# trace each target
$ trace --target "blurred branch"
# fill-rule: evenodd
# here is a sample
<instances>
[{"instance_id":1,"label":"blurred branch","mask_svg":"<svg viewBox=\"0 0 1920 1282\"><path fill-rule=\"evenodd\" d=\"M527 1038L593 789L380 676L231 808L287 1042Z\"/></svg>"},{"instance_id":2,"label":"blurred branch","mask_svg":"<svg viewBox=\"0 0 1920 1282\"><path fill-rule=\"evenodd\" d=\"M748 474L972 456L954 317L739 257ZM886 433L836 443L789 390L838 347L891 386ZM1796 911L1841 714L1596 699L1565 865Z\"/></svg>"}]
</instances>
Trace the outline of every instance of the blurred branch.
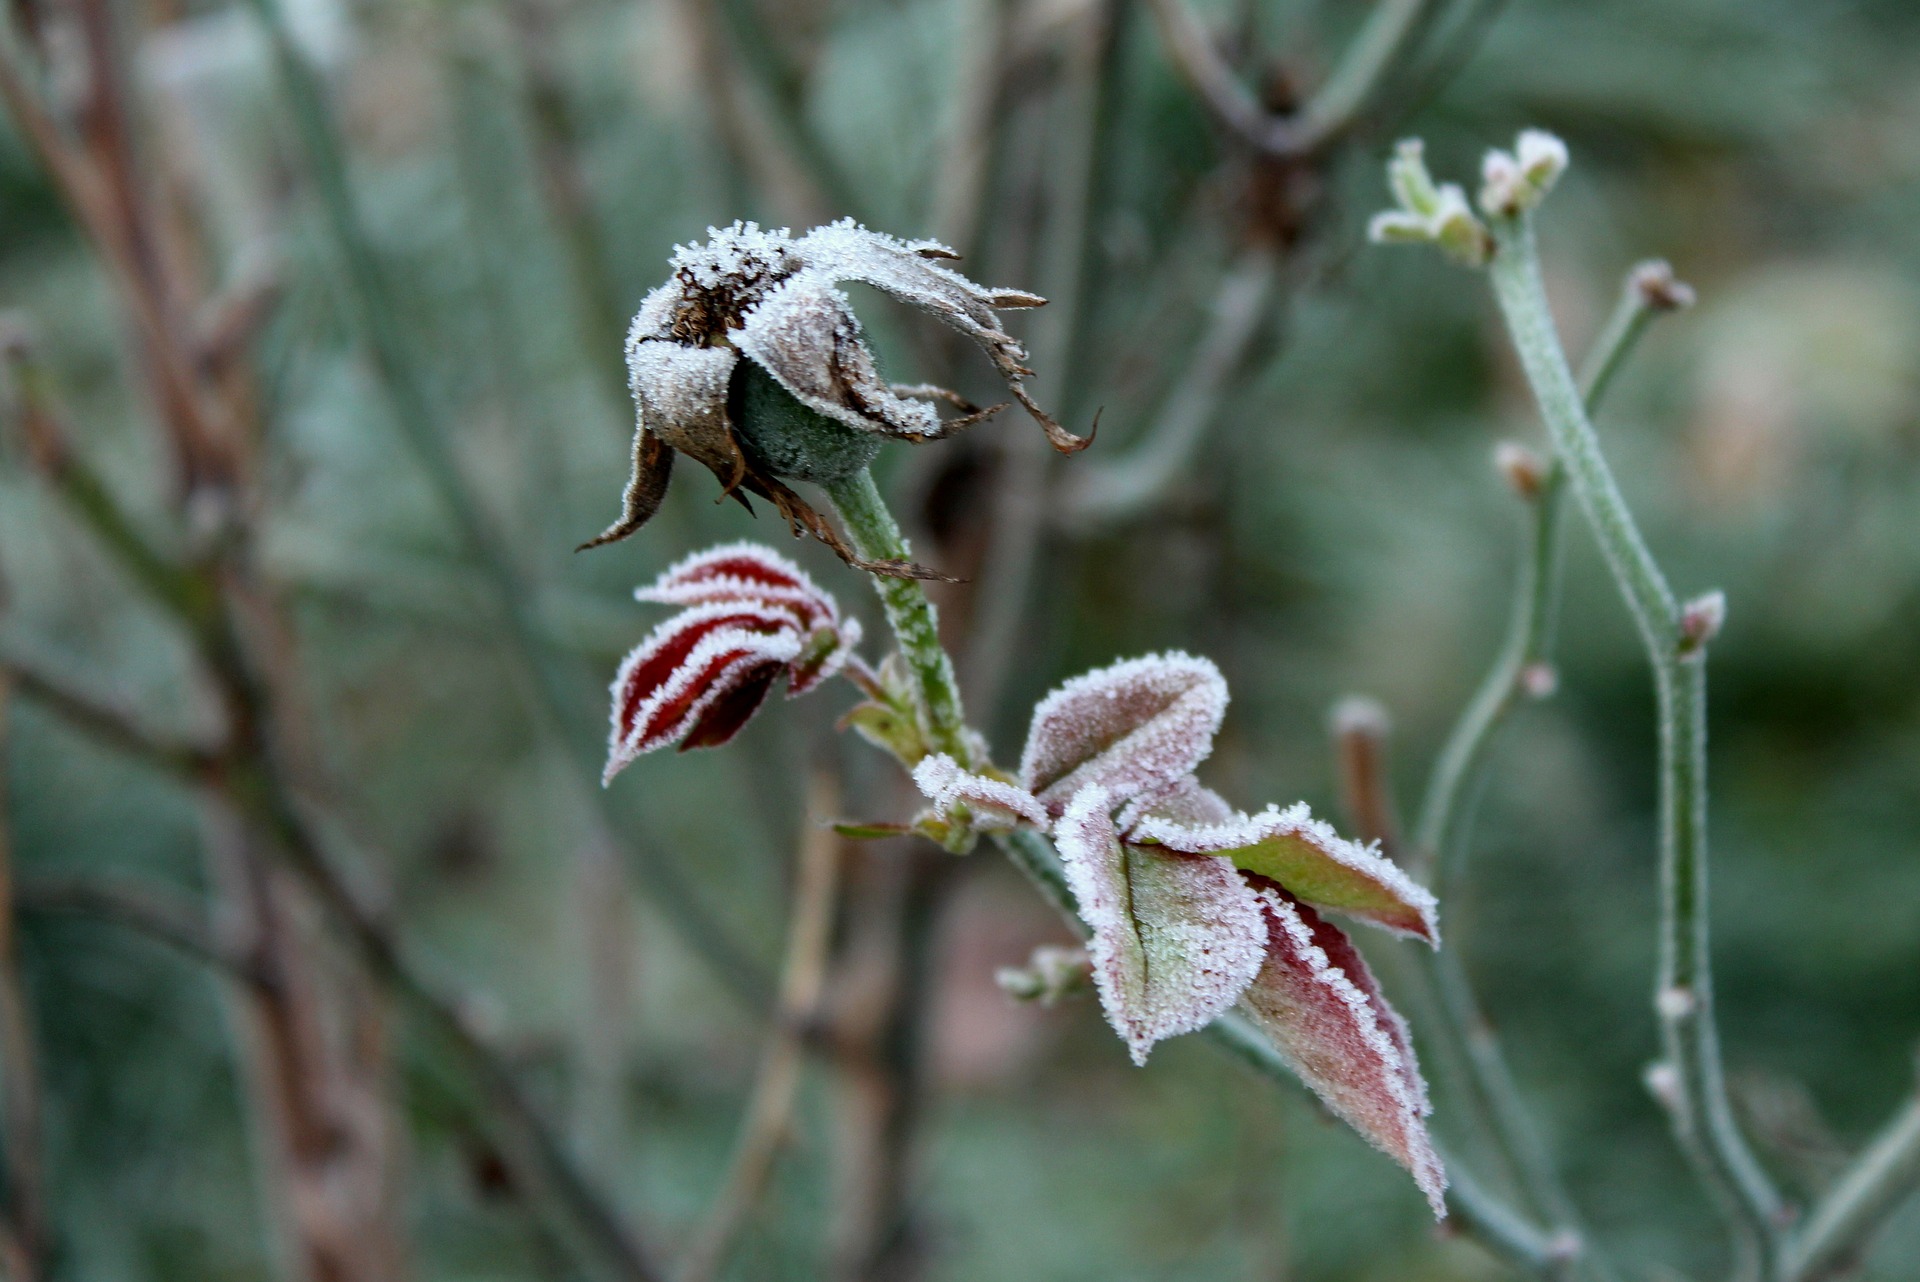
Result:
<instances>
[{"instance_id":1,"label":"blurred branch","mask_svg":"<svg viewBox=\"0 0 1920 1282\"><path fill-rule=\"evenodd\" d=\"M11 642L0 641L0 680L10 681L18 692L104 746L190 781L200 781L219 758L219 749L187 741L171 740L147 730L132 711L38 669L13 652Z\"/></svg>"},{"instance_id":2,"label":"blurred branch","mask_svg":"<svg viewBox=\"0 0 1920 1282\"><path fill-rule=\"evenodd\" d=\"M44 1113L37 1041L20 973L18 945L15 928L17 896L12 843L12 817L10 789L10 679L0 671L0 1117L4 1117L4 1235L0 1242L0 1262L13 1282L34 1282L42 1276L49 1244L46 1209L43 1148Z\"/></svg>"},{"instance_id":3,"label":"blurred branch","mask_svg":"<svg viewBox=\"0 0 1920 1282\"><path fill-rule=\"evenodd\" d=\"M243 815L269 833L350 943L368 972L403 1001L414 1018L460 1061L467 1074L480 1086L483 1108L505 1152L536 1197L600 1265L606 1275L627 1282L651 1282L661 1276L615 1214L592 1189L494 1051L412 970L382 920L361 901L302 811L268 731L273 719L267 689L253 668L222 595L224 581L217 570L179 570L142 542L118 540L102 532L102 541L125 561L162 566L167 574L135 578L187 629L225 696L230 719L229 738L206 777ZM127 744L140 743L119 721L77 696L59 704L85 716L88 727ZM80 519L98 531L118 505L97 506L71 502ZM176 593L165 589L179 575L189 576L195 590Z\"/></svg>"},{"instance_id":4,"label":"blurred branch","mask_svg":"<svg viewBox=\"0 0 1920 1282\"><path fill-rule=\"evenodd\" d=\"M1276 296L1281 276L1281 255L1277 246L1258 240L1242 249L1223 272L1208 314L1208 325L1194 346L1177 386L1170 392L1149 429L1118 457L1091 457L1076 468L1062 493L1066 520L1092 523L1118 521L1137 515L1158 500L1186 473L1232 380L1244 364L1256 335Z\"/></svg>"},{"instance_id":5,"label":"blurred branch","mask_svg":"<svg viewBox=\"0 0 1920 1282\"><path fill-rule=\"evenodd\" d=\"M148 938L205 965L251 988L271 985L275 980L252 953L223 942L194 902L158 885L131 878L44 874L20 880L14 896L19 910L40 915L75 915L111 924Z\"/></svg>"},{"instance_id":6,"label":"blurred branch","mask_svg":"<svg viewBox=\"0 0 1920 1282\"><path fill-rule=\"evenodd\" d=\"M763 1196L777 1156L790 1133L807 1043L807 1031L819 1015L834 922L845 843L826 822L840 812L835 785L828 774L815 774L807 814L808 827L800 846L776 1023L769 1035L725 1177L676 1273L676 1282L710 1282L722 1272L735 1240Z\"/></svg>"},{"instance_id":7,"label":"blurred branch","mask_svg":"<svg viewBox=\"0 0 1920 1282\"><path fill-rule=\"evenodd\" d=\"M1333 70L1298 111L1282 115L1268 111L1241 82L1182 0L1149 0L1169 56L1189 86L1218 122L1256 151L1275 158L1294 159L1317 157L1356 126L1389 73L1404 57L1431 18L1432 0L1379 0Z\"/></svg>"},{"instance_id":8,"label":"blurred branch","mask_svg":"<svg viewBox=\"0 0 1920 1282\"><path fill-rule=\"evenodd\" d=\"M965 43L959 72L927 219L929 234L965 257L973 252L992 165L996 114L1005 85L1010 0L966 0L960 25Z\"/></svg>"},{"instance_id":9,"label":"blurred branch","mask_svg":"<svg viewBox=\"0 0 1920 1282\"><path fill-rule=\"evenodd\" d=\"M319 190L326 221L345 269L347 297L403 436L424 469L489 584L506 628L507 638L547 730L560 740L580 791L609 836L644 871L646 887L684 944L710 965L728 989L752 1010L764 1010L770 1002L769 984L760 966L732 940L663 853L622 833L598 780L598 731L580 716L589 706L583 685L562 667L531 612L534 595L522 581L509 553L469 488L417 376L385 278L349 184L341 142L318 75L292 40L277 0L247 0L272 43L283 91Z\"/></svg>"},{"instance_id":10,"label":"blurred branch","mask_svg":"<svg viewBox=\"0 0 1920 1282\"><path fill-rule=\"evenodd\" d=\"M1787 1282L1813 1282L1849 1270L1873 1235L1920 1186L1920 1096L1909 1100L1823 1197L1816 1202L1786 1250L1783 1275Z\"/></svg>"},{"instance_id":11,"label":"blurred branch","mask_svg":"<svg viewBox=\"0 0 1920 1282\"><path fill-rule=\"evenodd\" d=\"M1708 881L1705 651L1718 621L1704 603L1682 606L1651 555L1603 454L1551 317L1530 213L1492 220L1496 248L1489 271L1494 291L1542 417L1615 581L1642 635L1654 677L1659 721L1661 808L1661 951L1655 1001L1666 1062L1659 1067L1672 1088L1655 1092L1668 1110L1676 1137L1725 1214L1743 1272L1765 1279L1776 1275L1783 1242L1784 1211L1780 1196L1738 1129L1728 1099L1713 1009L1707 902Z\"/></svg>"},{"instance_id":12,"label":"blurred branch","mask_svg":"<svg viewBox=\"0 0 1920 1282\"><path fill-rule=\"evenodd\" d=\"M1116 19L1114 0L1091 0L1068 36L1056 107L1065 117L1054 130L1045 236L1041 256L1046 272L1040 287L1050 302L1034 319L1030 362L1063 394L1071 388L1074 342L1081 320L1102 121L1108 97ZM972 590L977 612L963 652L968 687L984 721L990 724L1015 655L1047 529L1055 460L1040 433L1003 430L992 509L987 524L988 549L979 584Z\"/></svg>"}]
</instances>

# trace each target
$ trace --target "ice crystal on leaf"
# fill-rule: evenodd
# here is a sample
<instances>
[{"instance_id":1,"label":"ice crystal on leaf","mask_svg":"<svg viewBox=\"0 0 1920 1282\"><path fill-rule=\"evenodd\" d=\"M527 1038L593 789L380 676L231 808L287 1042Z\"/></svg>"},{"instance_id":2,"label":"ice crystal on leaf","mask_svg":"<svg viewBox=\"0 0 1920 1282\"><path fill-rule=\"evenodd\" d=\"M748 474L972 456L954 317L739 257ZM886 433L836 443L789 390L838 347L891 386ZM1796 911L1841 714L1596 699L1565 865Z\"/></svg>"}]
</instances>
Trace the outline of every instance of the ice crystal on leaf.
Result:
<instances>
[{"instance_id":1,"label":"ice crystal on leaf","mask_svg":"<svg viewBox=\"0 0 1920 1282\"><path fill-rule=\"evenodd\" d=\"M833 597L818 589L802 570L771 550L749 543L735 543L693 555L636 592L637 599L685 607L653 631L624 660L612 685L612 722L605 778L609 780L638 756L678 741L683 749L721 745L731 739L757 711L778 679L787 678L789 697L809 691L845 666L861 636L857 621L843 618Z\"/></svg>"},{"instance_id":2,"label":"ice crystal on leaf","mask_svg":"<svg viewBox=\"0 0 1920 1282\"><path fill-rule=\"evenodd\" d=\"M632 324L625 349L638 417L631 474L620 519L584 547L622 540L649 520L664 497L676 451L700 461L719 478L726 496L758 495L773 503L795 532L814 534L851 563L888 573L911 573L912 567L862 562L827 521L779 478L781 474L825 482L867 461L860 449L782 450L778 459L754 447L735 420L753 369L761 370L802 407L856 433L913 441L932 440L986 416L950 392L928 386L895 386L882 378L840 283L863 282L935 317L976 343L1058 450L1073 451L1087 444L1043 412L1025 389L1025 349L1000 327L996 309L1036 307L1045 301L1026 292L983 287L933 260L957 257L935 241L902 241L844 220L799 236L746 223L711 230L705 244L675 247L672 278L646 296ZM960 405L961 417L942 421L932 400Z\"/></svg>"},{"instance_id":3,"label":"ice crystal on leaf","mask_svg":"<svg viewBox=\"0 0 1920 1282\"><path fill-rule=\"evenodd\" d=\"M1106 1016L1140 1064L1158 1041L1201 1028L1238 1003L1330 1108L1411 1172L1440 1215L1445 1178L1425 1133L1426 1096L1406 1031L1346 934L1313 911L1325 908L1438 946L1434 897L1374 849L1346 840L1301 803L1245 815L1201 783L1192 772L1209 754L1229 697L1215 665L1179 652L1118 663L1067 682L1035 707L1016 788L938 757L921 763L914 779L941 811L961 803L999 826L1027 825L1049 832L1088 933L1094 982Z\"/></svg>"}]
</instances>

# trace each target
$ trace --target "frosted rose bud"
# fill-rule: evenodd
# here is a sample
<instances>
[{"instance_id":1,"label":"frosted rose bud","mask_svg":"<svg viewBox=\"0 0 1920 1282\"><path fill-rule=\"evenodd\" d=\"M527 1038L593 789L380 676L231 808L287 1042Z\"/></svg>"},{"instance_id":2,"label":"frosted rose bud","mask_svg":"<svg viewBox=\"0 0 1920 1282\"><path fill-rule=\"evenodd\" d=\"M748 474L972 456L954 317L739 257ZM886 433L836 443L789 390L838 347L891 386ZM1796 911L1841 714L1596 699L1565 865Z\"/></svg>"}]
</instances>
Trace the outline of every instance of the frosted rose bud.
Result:
<instances>
[{"instance_id":1,"label":"frosted rose bud","mask_svg":"<svg viewBox=\"0 0 1920 1282\"><path fill-rule=\"evenodd\" d=\"M844 667L862 637L858 621L842 617L833 598L816 587L800 568L769 549L749 543L735 543L693 555L668 570L652 584L635 592L639 600L685 607L651 633L624 661L613 683L609 756L603 777L608 781L640 755L679 741L682 750L723 745L736 735L762 704L776 681L785 677L790 697L809 691Z\"/></svg>"},{"instance_id":2,"label":"frosted rose bud","mask_svg":"<svg viewBox=\"0 0 1920 1282\"><path fill-rule=\"evenodd\" d=\"M863 563L828 522L780 478L829 483L865 468L884 439L926 441L943 436L994 413L967 405L957 394L929 385L895 385L883 379L840 283L861 282L932 315L971 340L988 356L1011 392L1063 453L1088 445L1041 410L1024 387L1026 351L1000 325L995 309L1036 307L1046 300L1023 291L985 288L932 260L957 257L935 241L899 241L844 220L799 236L745 222L710 231L706 244L676 247L672 279L646 296L628 334L626 356L638 415L632 471L620 519L583 548L625 539L651 518L665 495L675 452L688 455L712 470L728 496L758 495L772 502L796 534L811 533L852 564L887 573L912 573L911 567ZM942 421L934 401L956 404L962 416Z\"/></svg>"}]
</instances>

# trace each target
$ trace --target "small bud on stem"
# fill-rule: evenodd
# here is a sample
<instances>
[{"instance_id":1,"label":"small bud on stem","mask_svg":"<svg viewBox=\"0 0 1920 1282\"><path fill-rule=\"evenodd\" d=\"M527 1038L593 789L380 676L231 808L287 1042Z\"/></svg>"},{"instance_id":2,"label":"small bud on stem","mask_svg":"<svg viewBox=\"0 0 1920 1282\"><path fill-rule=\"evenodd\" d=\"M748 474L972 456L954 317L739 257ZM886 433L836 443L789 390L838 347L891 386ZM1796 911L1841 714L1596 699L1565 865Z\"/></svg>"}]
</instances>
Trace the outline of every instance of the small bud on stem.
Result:
<instances>
[{"instance_id":1,"label":"small bud on stem","mask_svg":"<svg viewBox=\"0 0 1920 1282\"><path fill-rule=\"evenodd\" d=\"M1545 486L1550 464L1535 451L1517 442L1503 440L1495 448L1493 463L1516 494L1530 502L1539 498Z\"/></svg>"},{"instance_id":2,"label":"small bud on stem","mask_svg":"<svg viewBox=\"0 0 1920 1282\"><path fill-rule=\"evenodd\" d=\"M1646 307L1656 312L1675 312L1692 307L1696 300L1695 292L1690 285L1677 279L1670 264L1663 260L1648 260L1635 267L1629 278L1629 286L1640 298Z\"/></svg>"},{"instance_id":3,"label":"small bud on stem","mask_svg":"<svg viewBox=\"0 0 1920 1282\"><path fill-rule=\"evenodd\" d=\"M1725 622L1727 607L1725 593L1719 590L1714 590L1693 599L1682 607L1679 623L1680 636L1679 653L1683 656L1697 655L1718 635Z\"/></svg>"}]
</instances>

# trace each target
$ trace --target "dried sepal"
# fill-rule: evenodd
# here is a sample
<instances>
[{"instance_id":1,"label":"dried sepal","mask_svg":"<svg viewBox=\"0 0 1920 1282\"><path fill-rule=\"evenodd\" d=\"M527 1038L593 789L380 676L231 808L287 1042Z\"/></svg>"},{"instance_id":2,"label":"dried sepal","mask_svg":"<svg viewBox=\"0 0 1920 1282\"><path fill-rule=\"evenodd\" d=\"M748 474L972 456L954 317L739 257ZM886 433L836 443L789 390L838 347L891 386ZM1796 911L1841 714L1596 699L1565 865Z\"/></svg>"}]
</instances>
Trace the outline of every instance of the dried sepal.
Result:
<instances>
[{"instance_id":1,"label":"dried sepal","mask_svg":"<svg viewBox=\"0 0 1920 1282\"><path fill-rule=\"evenodd\" d=\"M1089 928L1094 980L1108 1020L1128 1045L1135 1064L1143 1064L1157 1041L1203 1027L1231 1006L1259 970L1265 950L1259 901L1242 876L1225 860L1125 845L1114 823L1108 790L1095 784L1077 793L1054 825L1054 839L1081 916Z\"/></svg>"},{"instance_id":2,"label":"dried sepal","mask_svg":"<svg viewBox=\"0 0 1920 1282\"><path fill-rule=\"evenodd\" d=\"M1209 753L1228 700L1226 683L1212 662L1175 651L1112 665L1071 680L1046 697L1035 709L1019 772L1021 783L1056 815L1079 790L1091 785L1102 786L1120 803L1148 790L1174 783L1190 773Z\"/></svg>"},{"instance_id":3,"label":"dried sepal","mask_svg":"<svg viewBox=\"0 0 1920 1282\"><path fill-rule=\"evenodd\" d=\"M1045 828L1049 817L1036 798L1015 784L967 770L946 753L927 756L912 770L915 784L932 802L936 813L945 815L964 805L972 827L980 831L1008 830L1024 825Z\"/></svg>"},{"instance_id":4,"label":"dried sepal","mask_svg":"<svg viewBox=\"0 0 1920 1282\"><path fill-rule=\"evenodd\" d=\"M1136 815L1122 816L1130 840L1161 845L1177 852L1223 856L1242 869L1273 880L1300 899L1438 946L1435 897L1374 849L1344 839L1329 825L1313 817L1304 802L1281 809L1276 806L1254 815L1230 812L1221 818L1195 823L1191 803L1182 808L1149 803Z\"/></svg>"},{"instance_id":5,"label":"dried sepal","mask_svg":"<svg viewBox=\"0 0 1920 1282\"><path fill-rule=\"evenodd\" d=\"M1266 929L1265 957L1240 1004L1306 1085L1339 1117L1410 1172L1438 1218L1445 1218L1446 1175L1426 1130L1427 1094L1402 1022L1384 998L1363 959L1341 931L1277 887L1263 883L1256 892Z\"/></svg>"},{"instance_id":6,"label":"dried sepal","mask_svg":"<svg viewBox=\"0 0 1920 1282\"><path fill-rule=\"evenodd\" d=\"M638 756L676 742L685 750L729 742L761 706L777 680L787 679L790 696L806 692L846 666L861 636L858 622L842 616L833 597L817 588L799 567L765 547L736 542L690 556L635 593L640 600L685 607L658 627L626 657L614 681L607 781Z\"/></svg>"}]
</instances>

